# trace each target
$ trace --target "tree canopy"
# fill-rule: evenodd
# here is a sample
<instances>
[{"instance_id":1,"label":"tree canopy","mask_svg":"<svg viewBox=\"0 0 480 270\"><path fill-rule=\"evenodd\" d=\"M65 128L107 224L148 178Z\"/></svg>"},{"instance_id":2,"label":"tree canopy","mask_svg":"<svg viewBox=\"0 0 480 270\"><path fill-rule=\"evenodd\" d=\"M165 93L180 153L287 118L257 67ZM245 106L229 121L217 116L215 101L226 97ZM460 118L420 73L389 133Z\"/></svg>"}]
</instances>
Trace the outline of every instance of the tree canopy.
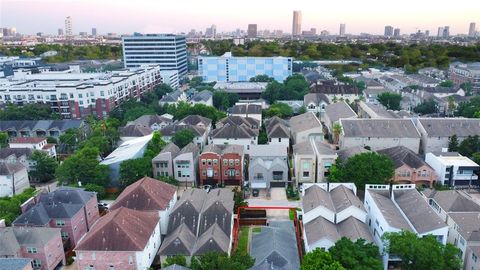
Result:
<instances>
[{"instance_id":1,"label":"tree canopy","mask_svg":"<svg viewBox=\"0 0 480 270\"><path fill-rule=\"evenodd\" d=\"M385 155L374 152L367 152L365 153L361 153L348 158L344 165L338 158L336 163L332 168L329 178L330 181L335 182L349 182L353 181L358 188L362 190L364 189L366 184L382 184L389 183L394 175L394 165L391 159Z\"/></svg>"},{"instance_id":2,"label":"tree canopy","mask_svg":"<svg viewBox=\"0 0 480 270\"><path fill-rule=\"evenodd\" d=\"M415 107L413 109L414 112L420 114L428 114L437 113L438 111L438 105L433 99L429 99L424 101Z\"/></svg>"},{"instance_id":3,"label":"tree canopy","mask_svg":"<svg viewBox=\"0 0 480 270\"><path fill-rule=\"evenodd\" d=\"M401 99L402 101L402 96L399 94L388 92L383 92L377 96L377 100L384 106L388 109L393 110L399 110L401 109L400 105Z\"/></svg>"},{"instance_id":4,"label":"tree canopy","mask_svg":"<svg viewBox=\"0 0 480 270\"><path fill-rule=\"evenodd\" d=\"M333 259L339 262L345 269L354 270L383 270L383 265L379 251L379 248L375 244L367 242L363 239L359 239L353 243L349 238L343 237L338 241L336 242L334 246L329 249L329 253L331 254Z\"/></svg>"},{"instance_id":5,"label":"tree canopy","mask_svg":"<svg viewBox=\"0 0 480 270\"><path fill-rule=\"evenodd\" d=\"M274 81L274 78L270 77L266 75L257 75L257 76L250 78L250 82L270 82Z\"/></svg>"},{"instance_id":6,"label":"tree canopy","mask_svg":"<svg viewBox=\"0 0 480 270\"><path fill-rule=\"evenodd\" d=\"M284 118L290 118L293 114L293 110L288 104L284 103L277 102L273 104L265 111L265 116L268 117L279 116L277 117Z\"/></svg>"},{"instance_id":7,"label":"tree canopy","mask_svg":"<svg viewBox=\"0 0 480 270\"><path fill-rule=\"evenodd\" d=\"M474 96L476 97L472 97L469 101L460 103L457 108L456 116L461 116L469 118L480 118L480 113L479 115L480 109L480 96Z\"/></svg>"},{"instance_id":8,"label":"tree canopy","mask_svg":"<svg viewBox=\"0 0 480 270\"><path fill-rule=\"evenodd\" d=\"M5 218L6 226L10 225L16 218L18 216L21 214L21 210L20 206L26 201L32 197L35 193L35 188L27 188L20 194L16 194L11 197L6 197L0 198L0 220Z\"/></svg>"},{"instance_id":9,"label":"tree canopy","mask_svg":"<svg viewBox=\"0 0 480 270\"><path fill-rule=\"evenodd\" d=\"M134 159L125 160L121 163L119 172L120 174L120 182L123 187L125 187L135 182L139 179L145 176L152 177L152 170L151 159L145 157Z\"/></svg>"},{"instance_id":10,"label":"tree canopy","mask_svg":"<svg viewBox=\"0 0 480 270\"><path fill-rule=\"evenodd\" d=\"M32 169L29 173L30 179L40 182L47 182L55 178L55 171L58 165L55 159L49 156L46 152L40 151L34 151L30 159L35 165L34 165Z\"/></svg>"},{"instance_id":11,"label":"tree canopy","mask_svg":"<svg viewBox=\"0 0 480 270\"><path fill-rule=\"evenodd\" d=\"M51 120L60 119L59 114L52 112L50 106L41 104L26 104L22 106L19 106L11 104L4 109L0 111L0 120Z\"/></svg>"},{"instance_id":12,"label":"tree canopy","mask_svg":"<svg viewBox=\"0 0 480 270\"><path fill-rule=\"evenodd\" d=\"M385 233L382 237L386 244L386 251L401 258L401 269L408 270L458 270L462 269L461 251L450 243L444 245L434 236L430 235L418 237L415 233L408 231L401 231L403 232Z\"/></svg>"},{"instance_id":13,"label":"tree canopy","mask_svg":"<svg viewBox=\"0 0 480 270\"><path fill-rule=\"evenodd\" d=\"M308 93L309 89L309 84L304 77L300 74L295 74L286 78L284 82L282 83L275 81L268 83L265 91L261 93L261 97L268 101L271 104L278 100L303 100L303 96Z\"/></svg>"},{"instance_id":14,"label":"tree canopy","mask_svg":"<svg viewBox=\"0 0 480 270\"><path fill-rule=\"evenodd\" d=\"M192 142L195 137L194 132L189 129L183 129L175 133L171 140L174 143L180 148L182 148L191 142Z\"/></svg>"},{"instance_id":15,"label":"tree canopy","mask_svg":"<svg viewBox=\"0 0 480 270\"><path fill-rule=\"evenodd\" d=\"M230 258L226 253L214 252L207 252L201 256L192 258L191 266L192 270L246 270L250 268L254 265L254 259L248 254L244 253L234 252Z\"/></svg>"},{"instance_id":16,"label":"tree canopy","mask_svg":"<svg viewBox=\"0 0 480 270\"><path fill-rule=\"evenodd\" d=\"M306 254L303 259L300 270L346 270L338 261L334 259L332 255L327 251L325 251L317 247L316 249Z\"/></svg>"}]
</instances>

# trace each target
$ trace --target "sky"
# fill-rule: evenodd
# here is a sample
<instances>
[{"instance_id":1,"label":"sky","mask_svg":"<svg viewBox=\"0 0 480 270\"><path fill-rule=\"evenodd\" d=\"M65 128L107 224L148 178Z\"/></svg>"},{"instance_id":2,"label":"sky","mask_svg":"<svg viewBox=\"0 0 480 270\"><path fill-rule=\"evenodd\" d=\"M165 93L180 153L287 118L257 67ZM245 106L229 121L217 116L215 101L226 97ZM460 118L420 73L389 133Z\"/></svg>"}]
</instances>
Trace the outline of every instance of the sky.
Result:
<instances>
[{"instance_id":1,"label":"sky","mask_svg":"<svg viewBox=\"0 0 480 270\"><path fill-rule=\"evenodd\" d=\"M149 33L173 33L188 32L191 28L201 32L214 23L217 27L217 32L233 31L238 28L246 30L248 23L256 23L259 29L279 29L291 33L293 10L302 10L302 30L316 28L318 33L324 29L333 34L338 34L340 23L346 23L346 33L357 34L364 32L375 34L383 34L385 24L400 28L402 33L411 33L420 30L430 30L431 34L436 34L438 26L450 25L450 34L467 33L470 22L477 22L477 30L480 30L480 0L404 0L400 1L382 0L243 0L239 1L221 0L76 0L0 0L0 27L16 27L18 32L28 34L39 32L50 34L56 33L58 28L64 28L64 20L68 15L73 18L73 32L90 32L92 27L96 27L99 33L113 32L119 34L129 34L134 32Z\"/></svg>"}]
</instances>

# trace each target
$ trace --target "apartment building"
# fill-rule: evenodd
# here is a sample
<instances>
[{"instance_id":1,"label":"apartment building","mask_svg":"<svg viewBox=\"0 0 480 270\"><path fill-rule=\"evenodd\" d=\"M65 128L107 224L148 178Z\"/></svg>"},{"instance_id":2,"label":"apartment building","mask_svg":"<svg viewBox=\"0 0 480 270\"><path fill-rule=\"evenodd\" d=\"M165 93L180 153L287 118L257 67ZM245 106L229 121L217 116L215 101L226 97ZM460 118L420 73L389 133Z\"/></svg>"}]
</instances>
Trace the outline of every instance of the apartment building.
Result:
<instances>
[{"instance_id":1,"label":"apartment building","mask_svg":"<svg viewBox=\"0 0 480 270\"><path fill-rule=\"evenodd\" d=\"M242 186L244 173L244 147L241 145L219 145L211 144L206 147L199 157L199 185L212 185L221 184Z\"/></svg>"},{"instance_id":2,"label":"apartment building","mask_svg":"<svg viewBox=\"0 0 480 270\"><path fill-rule=\"evenodd\" d=\"M293 161L295 181L297 185L301 185L304 183L315 183L326 182L331 166L335 163L337 156L336 152L327 144L313 140L303 142L293 145Z\"/></svg>"},{"instance_id":3,"label":"apartment building","mask_svg":"<svg viewBox=\"0 0 480 270\"><path fill-rule=\"evenodd\" d=\"M144 66L136 68L106 73L48 73L32 74L19 77L14 77L0 80L0 104L14 104L19 106L32 103L39 103L49 105L53 112L57 113L64 119L80 119L90 115L100 118L104 118L115 108L126 100L139 98L144 94L153 91L154 87L162 82L159 66Z\"/></svg>"},{"instance_id":4,"label":"apartment building","mask_svg":"<svg viewBox=\"0 0 480 270\"><path fill-rule=\"evenodd\" d=\"M456 152L435 152L431 153L427 153L424 160L435 170L437 177L437 181L439 184L446 185L450 187L461 187L480 186L477 173L480 171L480 166L470 159Z\"/></svg>"}]
</instances>

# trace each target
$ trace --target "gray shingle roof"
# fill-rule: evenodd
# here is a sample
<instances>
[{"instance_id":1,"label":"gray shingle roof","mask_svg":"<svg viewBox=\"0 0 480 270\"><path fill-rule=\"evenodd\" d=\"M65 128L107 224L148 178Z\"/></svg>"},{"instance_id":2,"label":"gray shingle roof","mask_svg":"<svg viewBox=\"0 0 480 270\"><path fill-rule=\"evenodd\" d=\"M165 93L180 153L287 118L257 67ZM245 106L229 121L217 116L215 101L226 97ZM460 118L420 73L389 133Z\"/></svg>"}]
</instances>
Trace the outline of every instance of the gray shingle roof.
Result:
<instances>
[{"instance_id":1,"label":"gray shingle roof","mask_svg":"<svg viewBox=\"0 0 480 270\"><path fill-rule=\"evenodd\" d=\"M299 132L307 130L314 128L320 128L323 126L313 112L308 112L306 113L292 117L290 120L290 127L293 132Z\"/></svg>"},{"instance_id":2,"label":"gray shingle roof","mask_svg":"<svg viewBox=\"0 0 480 270\"><path fill-rule=\"evenodd\" d=\"M163 136L167 136L171 137L172 136L177 132L184 129L188 129L191 130L196 137L199 137L204 135L206 131L204 128L192 125L185 124L185 125L176 124L172 124L167 126L160 131Z\"/></svg>"},{"instance_id":3,"label":"gray shingle roof","mask_svg":"<svg viewBox=\"0 0 480 270\"><path fill-rule=\"evenodd\" d=\"M304 103L306 107L309 103L313 103L317 105L323 102L327 104L329 104L329 101L327 96L323 93L309 93L304 96Z\"/></svg>"},{"instance_id":4,"label":"gray shingle roof","mask_svg":"<svg viewBox=\"0 0 480 270\"><path fill-rule=\"evenodd\" d=\"M0 228L0 237L2 245L0 245L0 256L15 255L15 257L20 246L26 246L35 247L39 248L44 246L55 237L60 236L60 229L55 228L33 227L7 227L3 228ZM15 253L10 253L15 250Z\"/></svg>"},{"instance_id":5,"label":"gray shingle roof","mask_svg":"<svg viewBox=\"0 0 480 270\"><path fill-rule=\"evenodd\" d=\"M232 144L223 145L209 144L204 148L202 153L210 152L220 154L231 153L235 153L239 154L243 156L243 153L244 147L240 145L236 145Z\"/></svg>"},{"instance_id":6,"label":"gray shingle roof","mask_svg":"<svg viewBox=\"0 0 480 270\"><path fill-rule=\"evenodd\" d=\"M355 241L359 239L363 239L369 242L373 243L374 241L371 234L370 233L367 224L366 224L351 216L350 217L341 222L342 223L337 224L337 229L341 237L345 237L353 241Z\"/></svg>"},{"instance_id":7,"label":"gray shingle roof","mask_svg":"<svg viewBox=\"0 0 480 270\"><path fill-rule=\"evenodd\" d=\"M128 125L120 129L120 133L122 137L142 137L153 133L153 131L149 126L135 125L131 124L133 125Z\"/></svg>"},{"instance_id":8,"label":"gray shingle roof","mask_svg":"<svg viewBox=\"0 0 480 270\"><path fill-rule=\"evenodd\" d=\"M206 126L209 126L212 122L212 120L206 117L205 117L198 115L191 115L187 116L178 122L180 124L186 124L195 126L201 123Z\"/></svg>"},{"instance_id":9,"label":"gray shingle roof","mask_svg":"<svg viewBox=\"0 0 480 270\"><path fill-rule=\"evenodd\" d=\"M285 269L294 270L299 269L300 265L299 254L297 249L295 231L292 221L271 221L269 227L261 227L261 232L253 234L250 254L255 257L255 264L258 265L266 261L278 267ZM275 224L278 223L288 223L288 227L286 224Z\"/></svg>"},{"instance_id":10,"label":"gray shingle roof","mask_svg":"<svg viewBox=\"0 0 480 270\"><path fill-rule=\"evenodd\" d=\"M211 226L209 226L207 230L200 234L195 245L192 255L200 255L204 254L208 252L228 252L230 244L230 231L227 236L217 222ZM230 221L227 222L230 223Z\"/></svg>"},{"instance_id":11,"label":"gray shingle roof","mask_svg":"<svg viewBox=\"0 0 480 270\"><path fill-rule=\"evenodd\" d=\"M286 126L279 123L279 124L269 126L267 129L267 134L269 138L289 138L290 136L290 132L289 130Z\"/></svg>"},{"instance_id":12,"label":"gray shingle roof","mask_svg":"<svg viewBox=\"0 0 480 270\"><path fill-rule=\"evenodd\" d=\"M18 158L24 155L28 158L32 155L34 150L30 148L2 148L4 149L0 149L0 159L4 159L8 157L13 155L17 158Z\"/></svg>"},{"instance_id":13,"label":"gray shingle roof","mask_svg":"<svg viewBox=\"0 0 480 270\"><path fill-rule=\"evenodd\" d=\"M152 161L155 161L160 160L160 157L162 154L170 152L171 153L171 157L172 159L175 158L180 151L180 148L173 143L170 143L166 145L162 150Z\"/></svg>"},{"instance_id":14,"label":"gray shingle roof","mask_svg":"<svg viewBox=\"0 0 480 270\"><path fill-rule=\"evenodd\" d=\"M350 85L343 85L323 84L315 84L310 87L310 91L315 93L332 94L336 95L339 94L360 94L360 92L356 86Z\"/></svg>"},{"instance_id":15,"label":"gray shingle roof","mask_svg":"<svg viewBox=\"0 0 480 270\"><path fill-rule=\"evenodd\" d=\"M272 127L278 124L284 125L286 128L289 125L287 121L277 116L272 116L274 117L268 118L268 119L264 121L264 124L267 129Z\"/></svg>"},{"instance_id":16,"label":"gray shingle roof","mask_svg":"<svg viewBox=\"0 0 480 270\"><path fill-rule=\"evenodd\" d=\"M247 139L258 136L258 131L257 131L245 126L241 126L233 125L229 123L227 123L221 127L216 129L211 132L211 137L214 138L228 138Z\"/></svg>"},{"instance_id":17,"label":"gray shingle roof","mask_svg":"<svg viewBox=\"0 0 480 270\"><path fill-rule=\"evenodd\" d=\"M449 215L453 220L459 227L459 231L463 238L469 241L480 241L480 213L476 212L471 212L469 213L450 213Z\"/></svg>"},{"instance_id":18,"label":"gray shingle roof","mask_svg":"<svg viewBox=\"0 0 480 270\"><path fill-rule=\"evenodd\" d=\"M153 125L153 124L170 123L172 122L172 120L168 118L160 116L161 115L143 115L138 118L130 123L128 124L131 125L137 125L149 127Z\"/></svg>"},{"instance_id":19,"label":"gray shingle roof","mask_svg":"<svg viewBox=\"0 0 480 270\"><path fill-rule=\"evenodd\" d=\"M480 212L480 205L471 199L467 193L466 195L463 191L455 190L451 190L439 191L430 189L423 192L425 196L434 200L444 211L449 212Z\"/></svg>"},{"instance_id":20,"label":"gray shingle roof","mask_svg":"<svg viewBox=\"0 0 480 270\"><path fill-rule=\"evenodd\" d=\"M16 121L0 121L0 130L2 131L13 130L11 131L30 130L28 131L44 130L57 129L63 132L71 128L79 128L83 125L84 121L82 120L23 120L25 121L19 120L20 121L14 120Z\"/></svg>"},{"instance_id":21,"label":"gray shingle roof","mask_svg":"<svg viewBox=\"0 0 480 270\"><path fill-rule=\"evenodd\" d=\"M177 102L179 97L181 96L182 92L181 90L177 90L175 91L170 93L164 96L160 101L161 102Z\"/></svg>"},{"instance_id":22,"label":"gray shingle roof","mask_svg":"<svg viewBox=\"0 0 480 270\"><path fill-rule=\"evenodd\" d=\"M399 210L389 196L389 191L377 190L368 190L373 199L380 210L383 216L387 222L390 226L401 230L405 230L412 231L412 229L405 218L404 218Z\"/></svg>"},{"instance_id":23,"label":"gray shingle roof","mask_svg":"<svg viewBox=\"0 0 480 270\"><path fill-rule=\"evenodd\" d=\"M302 201L303 210L306 213L320 206L322 206L328 209L333 212L335 212L335 207L332 200L331 196L328 192L317 185L313 185L305 190L305 194Z\"/></svg>"},{"instance_id":24,"label":"gray shingle roof","mask_svg":"<svg viewBox=\"0 0 480 270\"><path fill-rule=\"evenodd\" d=\"M349 158L355 155L362 153L371 152L371 151L359 146L355 146L357 147L344 148L346 149L338 150L337 152L338 158L343 162L345 162Z\"/></svg>"},{"instance_id":25,"label":"gray shingle roof","mask_svg":"<svg viewBox=\"0 0 480 270\"><path fill-rule=\"evenodd\" d=\"M415 189L411 189L409 190L397 190L393 192L394 194L395 201L405 215L418 233L425 233L437 229L447 226L425 201L419 192Z\"/></svg>"},{"instance_id":26,"label":"gray shingle roof","mask_svg":"<svg viewBox=\"0 0 480 270\"><path fill-rule=\"evenodd\" d=\"M260 125L260 122L256 119L249 117L233 116L229 116L219 120L217 123L217 127L220 127L228 123L232 125L239 125L237 126L243 125L248 127L252 129L258 129Z\"/></svg>"},{"instance_id":27,"label":"gray shingle roof","mask_svg":"<svg viewBox=\"0 0 480 270\"><path fill-rule=\"evenodd\" d=\"M345 137L371 137L378 138L376 137L385 138L420 138L420 135L417 130L413 123L411 119L342 119L341 122L343 128L343 132Z\"/></svg>"},{"instance_id":28,"label":"gray shingle roof","mask_svg":"<svg viewBox=\"0 0 480 270\"><path fill-rule=\"evenodd\" d=\"M24 168L26 167L19 163L0 163L0 175L9 176L7 175L12 175L20 171L26 169Z\"/></svg>"},{"instance_id":29,"label":"gray shingle roof","mask_svg":"<svg viewBox=\"0 0 480 270\"><path fill-rule=\"evenodd\" d=\"M213 96L211 92L207 90L203 90L203 91L197 93L190 99L196 102L204 101L208 101Z\"/></svg>"},{"instance_id":30,"label":"gray shingle roof","mask_svg":"<svg viewBox=\"0 0 480 270\"><path fill-rule=\"evenodd\" d=\"M410 167L415 169L424 166L431 167L427 163L410 149L403 146L397 146L389 148L376 151L387 156L394 162L395 168L398 168L404 165L404 164Z\"/></svg>"},{"instance_id":31,"label":"gray shingle roof","mask_svg":"<svg viewBox=\"0 0 480 270\"><path fill-rule=\"evenodd\" d=\"M305 224L304 223L305 236L309 244L312 244L324 238L328 239L333 242L339 241L341 237L335 225L321 216L318 217Z\"/></svg>"},{"instance_id":32,"label":"gray shingle roof","mask_svg":"<svg viewBox=\"0 0 480 270\"><path fill-rule=\"evenodd\" d=\"M352 118L357 117L357 115L346 102L342 101L327 105L325 108L325 113L329 118L332 123L338 122L337 121L341 118Z\"/></svg>"},{"instance_id":33,"label":"gray shingle roof","mask_svg":"<svg viewBox=\"0 0 480 270\"><path fill-rule=\"evenodd\" d=\"M331 200L332 200L334 206L337 213L342 211L346 209L351 206L357 207L358 208L362 210L365 210L362 202L353 192L353 191L343 185L340 185L330 191Z\"/></svg>"},{"instance_id":34,"label":"gray shingle roof","mask_svg":"<svg viewBox=\"0 0 480 270\"><path fill-rule=\"evenodd\" d=\"M196 238L195 234L191 231L185 223L181 223L178 227L176 227L174 231L170 232L164 240L159 250L159 254L164 255L183 255L188 256L192 254L195 246Z\"/></svg>"},{"instance_id":35,"label":"gray shingle roof","mask_svg":"<svg viewBox=\"0 0 480 270\"><path fill-rule=\"evenodd\" d=\"M429 137L449 137L455 135L459 137L463 137L472 136L480 134L480 119L451 118L421 118L417 120L419 121L426 131Z\"/></svg>"},{"instance_id":36,"label":"gray shingle roof","mask_svg":"<svg viewBox=\"0 0 480 270\"><path fill-rule=\"evenodd\" d=\"M262 109L261 105L251 104L242 104L240 105L235 105L229 110L231 114L260 114L262 113Z\"/></svg>"}]
</instances>

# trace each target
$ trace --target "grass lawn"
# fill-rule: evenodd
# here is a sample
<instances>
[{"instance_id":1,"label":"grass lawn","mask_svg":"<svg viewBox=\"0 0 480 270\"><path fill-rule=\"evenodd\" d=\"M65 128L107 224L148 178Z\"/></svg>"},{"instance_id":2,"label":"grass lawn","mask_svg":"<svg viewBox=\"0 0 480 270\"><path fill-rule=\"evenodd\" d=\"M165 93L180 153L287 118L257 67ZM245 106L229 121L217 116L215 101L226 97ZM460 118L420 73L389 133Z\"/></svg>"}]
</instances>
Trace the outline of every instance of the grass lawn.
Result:
<instances>
[{"instance_id":1,"label":"grass lawn","mask_svg":"<svg viewBox=\"0 0 480 270\"><path fill-rule=\"evenodd\" d=\"M260 227L256 227L252 229L254 233L260 233L262 230L262 228Z\"/></svg>"},{"instance_id":2,"label":"grass lawn","mask_svg":"<svg viewBox=\"0 0 480 270\"><path fill-rule=\"evenodd\" d=\"M248 246L249 232L249 228L248 226L244 226L240 228L240 232L238 241L237 250L240 251L247 253L248 253Z\"/></svg>"}]
</instances>

